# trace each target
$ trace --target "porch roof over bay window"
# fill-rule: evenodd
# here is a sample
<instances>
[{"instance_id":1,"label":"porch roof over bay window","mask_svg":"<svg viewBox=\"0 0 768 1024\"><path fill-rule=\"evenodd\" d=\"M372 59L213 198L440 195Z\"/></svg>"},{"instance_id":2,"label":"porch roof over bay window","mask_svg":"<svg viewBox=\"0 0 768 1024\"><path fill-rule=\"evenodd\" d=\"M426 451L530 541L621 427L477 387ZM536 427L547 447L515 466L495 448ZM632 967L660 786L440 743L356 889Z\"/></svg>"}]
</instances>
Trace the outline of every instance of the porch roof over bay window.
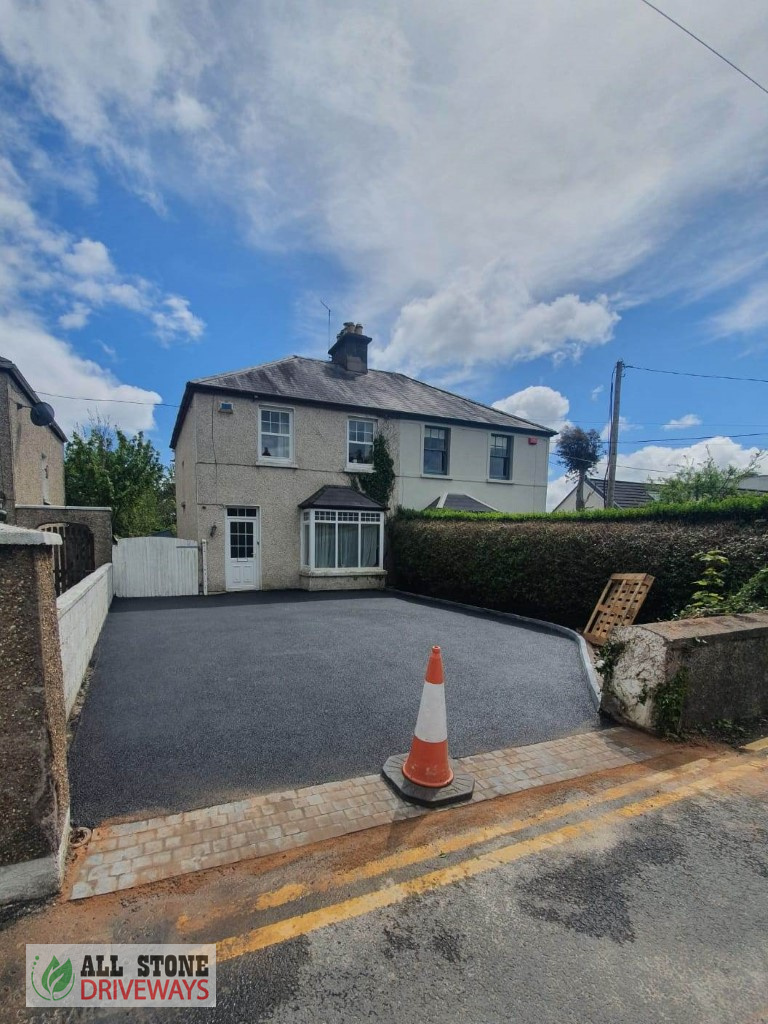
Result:
<instances>
[{"instance_id":1,"label":"porch roof over bay window","mask_svg":"<svg viewBox=\"0 0 768 1024\"><path fill-rule=\"evenodd\" d=\"M299 504L299 508L306 509L327 509L383 512L387 510L386 506L351 487L326 485Z\"/></svg>"}]
</instances>

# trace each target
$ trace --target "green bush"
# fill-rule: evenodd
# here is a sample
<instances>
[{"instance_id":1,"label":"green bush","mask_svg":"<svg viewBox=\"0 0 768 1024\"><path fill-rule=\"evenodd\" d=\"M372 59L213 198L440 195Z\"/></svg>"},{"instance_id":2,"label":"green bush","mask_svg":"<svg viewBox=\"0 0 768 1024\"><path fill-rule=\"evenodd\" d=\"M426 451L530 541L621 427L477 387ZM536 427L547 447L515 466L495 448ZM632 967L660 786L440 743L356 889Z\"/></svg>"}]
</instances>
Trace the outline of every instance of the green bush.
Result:
<instances>
[{"instance_id":1,"label":"green bush","mask_svg":"<svg viewBox=\"0 0 768 1024\"><path fill-rule=\"evenodd\" d=\"M701 569L692 557L698 552L719 549L728 557L727 592L734 593L768 562L768 498L748 498L712 503L633 510L550 515L514 516L431 511L423 512L400 511L389 523L390 583L402 589L552 621L575 628L584 628L609 576L615 572L646 572L657 578L637 621L669 619L689 601Z\"/></svg>"}]
</instances>

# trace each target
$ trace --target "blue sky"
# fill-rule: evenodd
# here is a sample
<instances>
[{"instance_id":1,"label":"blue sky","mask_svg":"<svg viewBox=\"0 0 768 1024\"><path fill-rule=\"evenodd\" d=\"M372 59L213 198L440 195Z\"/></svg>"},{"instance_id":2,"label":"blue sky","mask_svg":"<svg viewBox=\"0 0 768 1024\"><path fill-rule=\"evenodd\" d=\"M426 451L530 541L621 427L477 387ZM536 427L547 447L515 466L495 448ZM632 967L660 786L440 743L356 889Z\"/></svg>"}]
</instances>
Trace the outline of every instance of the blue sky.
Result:
<instances>
[{"instance_id":1,"label":"blue sky","mask_svg":"<svg viewBox=\"0 0 768 1024\"><path fill-rule=\"evenodd\" d=\"M459 2L299 3L42 0L35 4L0 0L0 353L14 359L33 385L50 398L67 431L97 410L128 430L146 429L164 456L185 380L297 353L325 357L328 303L334 332L348 318L362 323L374 338L372 365L402 371L551 425L606 426L611 368L619 357L636 366L767 378L768 97L637 0L522 3L487 0L481 11ZM707 456L744 466L768 442L767 385L627 371L618 474L642 480ZM668 0L665 9L757 78L768 83L768 10L763 2ZM551 504L568 486L553 459Z\"/></svg>"}]
</instances>

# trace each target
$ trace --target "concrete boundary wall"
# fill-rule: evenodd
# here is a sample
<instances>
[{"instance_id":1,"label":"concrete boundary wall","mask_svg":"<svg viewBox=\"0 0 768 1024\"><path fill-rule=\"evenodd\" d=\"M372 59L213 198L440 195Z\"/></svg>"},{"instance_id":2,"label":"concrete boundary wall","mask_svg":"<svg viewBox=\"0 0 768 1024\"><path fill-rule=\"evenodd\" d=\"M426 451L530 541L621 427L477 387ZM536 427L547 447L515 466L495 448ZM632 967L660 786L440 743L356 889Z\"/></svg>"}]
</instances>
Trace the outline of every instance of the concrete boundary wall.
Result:
<instances>
[{"instance_id":1,"label":"concrete boundary wall","mask_svg":"<svg viewBox=\"0 0 768 1024\"><path fill-rule=\"evenodd\" d=\"M618 628L602 651L602 661L598 663L604 678L603 708L614 717L650 731L673 732L722 720L750 719L768 711L768 613L754 613L679 620Z\"/></svg>"},{"instance_id":2,"label":"concrete boundary wall","mask_svg":"<svg viewBox=\"0 0 768 1024\"><path fill-rule=\"evenodd\" d=\"M69 716L83 682L92 655L108 612L113 596L113 570L111 564L105 564L91 573L79 583L57 598L57 606L66 716Z\"/></svg>"}]
</instances>

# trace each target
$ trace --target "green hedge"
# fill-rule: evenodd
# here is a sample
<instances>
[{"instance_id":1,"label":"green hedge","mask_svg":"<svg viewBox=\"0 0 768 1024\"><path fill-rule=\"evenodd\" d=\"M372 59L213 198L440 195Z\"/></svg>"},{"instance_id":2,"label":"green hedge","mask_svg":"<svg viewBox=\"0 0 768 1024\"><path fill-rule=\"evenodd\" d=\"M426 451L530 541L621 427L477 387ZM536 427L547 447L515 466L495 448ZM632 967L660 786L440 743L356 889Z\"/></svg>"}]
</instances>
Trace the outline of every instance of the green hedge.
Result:
<instances>
[{"instance_id":1,"label":"green hedge","mask_svg":"<svg viewBox=\"0 0 768 1024\"><path fill-rule=\"evenodd\" d=\"M673 521L704 522L730 520L751 520L768 519L768 494L740 496L716 501L691 502L675 504L652 503L637 508L625 509L589 509L578 512L538 513L508 513L502 512L482 513L444 509L428 509L422 510L398 509L398 516L403 519L414 520L440 520L486 522L539 522L543 523L595 521Z\"/></svg>"},{"instance_id":2,"label":"green hedge","mask_svg":"<svg viewBox=\"0 0 768 1024\"><path fill-rule=\"evenodd\" d=\"M749 498L696 506L657 506L650 510L513 517L444 512L399 512L389 524L389 551L390 583L402 589L552 621L575 628L583 629L609 576L614 572L648 572L657 578L637 621L668 619L688 603L701 568L691 557L699 551L721 548L731 561L727 576L729 590L735 590L768 562L768 500Z\"/></svg>"}]
</instances>

